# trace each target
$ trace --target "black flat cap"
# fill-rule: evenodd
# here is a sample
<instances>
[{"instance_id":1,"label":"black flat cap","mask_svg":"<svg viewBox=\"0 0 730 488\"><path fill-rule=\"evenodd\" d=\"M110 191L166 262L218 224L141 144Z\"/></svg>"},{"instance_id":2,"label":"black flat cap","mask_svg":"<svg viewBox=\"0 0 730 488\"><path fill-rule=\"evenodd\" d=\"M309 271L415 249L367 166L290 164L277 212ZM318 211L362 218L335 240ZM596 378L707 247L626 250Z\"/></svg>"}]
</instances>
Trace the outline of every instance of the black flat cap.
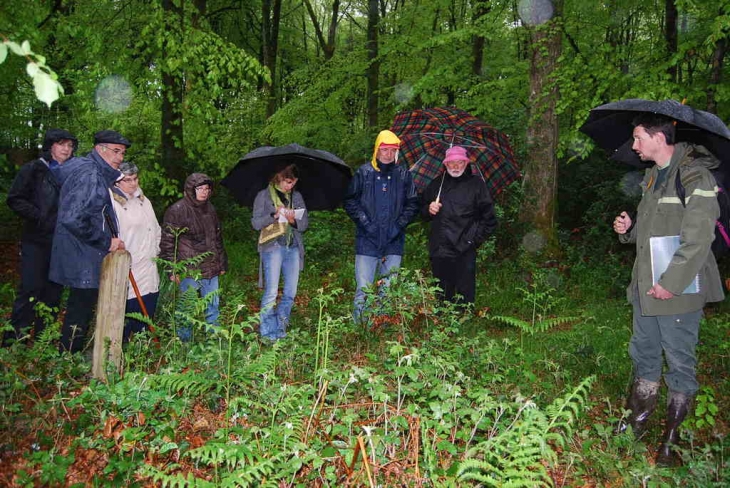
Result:
<instances>
[{"instance_id":1,"label":"black flat cap","mask_svg":"<svg viewBox=\"0 0 730 488\"><path fill-rule=\"evenodd\" d=\"M98 132L94 136L94 144L102 144L106 143L111 144L120 144L129 147L133 144L116 131L110 130L103 130Z\"/></svg>"}]
</instances>

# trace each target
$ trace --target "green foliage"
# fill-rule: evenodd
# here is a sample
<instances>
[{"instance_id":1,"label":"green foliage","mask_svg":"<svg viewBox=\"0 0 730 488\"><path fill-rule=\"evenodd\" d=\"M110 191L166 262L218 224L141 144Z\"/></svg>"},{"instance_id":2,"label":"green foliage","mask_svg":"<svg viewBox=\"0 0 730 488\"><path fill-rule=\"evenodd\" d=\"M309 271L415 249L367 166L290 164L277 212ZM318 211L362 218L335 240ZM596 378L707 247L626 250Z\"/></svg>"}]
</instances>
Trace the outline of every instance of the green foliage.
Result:
<instances>
[{"instance_id":1,"label":"green foliage","mask_svg":"<svg viewBox=\"0 0 730 488\"><path fill-rule=\"evenodd\" d=\"M57 74L46 65L46 57L35 53L31 50L30 43L26 40L19 44L0 34L3 40L0 44L0 64L6 61L8 52L23 57L27 60L26 71L27 75L31 78L37 99L45 103L50 107L52 103L58 99L60 95L64 93L63 87L57 80Z\"/></svg>"},{"instance_id":2,"label":"green foliage","mask_svg":"<svg viewBox=\"0 0 730 488\"><path fill-rule=\"evenodd\" d=\"M554 465L558 456L551 446L550 441L559 446L564 444L573 434L573 425L588 399L590 385L595 381L595 377L588 377L578 387L563 398L558 399L542 413L529 399L515 411L502 407L504 413L500 422L504 427L492 427L489 438L479 443L465 453L465 460L458 466L457 475L462 480L477 481L487 486L552 486L552 481L542 460Z\"/></svg>"},{"instance_id":3,"label":"green foliage","mask_svg":"<svg viewBox=\"0 0 730 488\"><path fill-rule=\"evenodd\" d=\"M689 421L690 425L696 429L701 429L705 427L713 428L716 423L716 418L719 412L719 408L716 402L716 397L714 389L709 386L703 386L695 397L695 407L692 413L692 417Z\"/></svg>"}]
</instances>

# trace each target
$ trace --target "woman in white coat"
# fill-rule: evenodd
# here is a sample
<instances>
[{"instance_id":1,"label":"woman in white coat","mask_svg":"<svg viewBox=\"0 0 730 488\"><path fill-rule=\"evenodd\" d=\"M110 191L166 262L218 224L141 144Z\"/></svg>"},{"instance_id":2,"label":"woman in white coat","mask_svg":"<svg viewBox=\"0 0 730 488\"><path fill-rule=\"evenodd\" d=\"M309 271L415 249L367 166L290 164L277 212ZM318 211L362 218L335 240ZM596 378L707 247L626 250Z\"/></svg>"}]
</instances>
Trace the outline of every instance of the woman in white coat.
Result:
<instances>
[{"instance_id":1,"label":"woman in white coat","mask_svg":"<svg viewBox=\"0 0 730 488\"><path fill-rule=\"evenodd\" d=\"M154 317L159 291L159 276L155 259L159 253L161 229L149 199L143 193L139 185L138 175L139 169L135 164L126 161L120 164L119 170L123 175L111 190L113 204L119 225L119 236L123 241L132 258L132 272L149 317ZM146 330L146 324L137 320L126 318L123 339L126 343L133 333ZM143 312L130 282L126 309L126 313Z\"/></svg>"}]
</instances>

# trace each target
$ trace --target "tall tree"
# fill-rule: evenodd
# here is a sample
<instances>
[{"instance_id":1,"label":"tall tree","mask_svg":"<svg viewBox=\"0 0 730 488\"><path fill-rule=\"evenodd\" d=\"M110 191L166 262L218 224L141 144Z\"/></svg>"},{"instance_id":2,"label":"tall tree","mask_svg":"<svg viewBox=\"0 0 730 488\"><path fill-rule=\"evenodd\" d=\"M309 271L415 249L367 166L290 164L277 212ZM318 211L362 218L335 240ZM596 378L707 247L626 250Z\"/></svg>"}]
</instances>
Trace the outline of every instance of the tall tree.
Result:
<instances>
[{"instance_id":1,"label":"tall tree","mask_svg":"<svg viewBox=\"0 0 730 488\"><path fill-rule=\"evenodd\" d=\"M478 77L482 76L482 71L485 42L485 36L479 33L473 35L472 46L472 74ZM480 1L475 5L472 16L472 20L474 24L478 25L480 20L489 12L490 7L486 1Z\"/></svg>"},{"instance_id":2,"label":"tall tree","mask_svg":"<svg viewBox=\"0 0 730 488\"><path fill-rule=\"evenodd\" d=\"M678 11L675 0L665 0L665 31L664 31L668 55L671 58L676 57L678 46ZM667 70L671 81L676 82L678 81L678 66L675 62L669 64L669 66Z\"/></svg>"},{"instance_id":3,"label":"tall tree","mask_svg":"<svg viewBox=\"0 0 730 488\"><path fill-rule=\"evenodd\" d=\"M333 0L331 6L331 13L327 35L327 38L325 39L322 27L317 17L316 13L310 0L303 0L313 26L319 47L322 49L325 61L330 60L334 54L336 45L336 39L337 29L339 22L339 16L340 0Z\"/></svg>"},{"instance_id":4,"label":"tall tree","mask_svg":"<svg viewBox=\"0 0 730 488\"><path fill-rule=\"evenodd\" d=\"M367 119L369 128L374 128L378 126L378 111L379 107L378 98L380 67L380 62L378 58L378 41L379 13L379 0L368 0L367 47L367 57L368 61L367 76Z\"/></svg>"},{"instance_id":5,"label":"tall tree","mask_svg":"<svg viewBox=\"0 0 730 488\"><path fill-rule=\"evenodd\" d=\"M185 159L183 117L184 82L180 70L179 57L177 53L183 41L182 37L184 29L184 13L180 7L176 6L173 0L162 0L164 29L162 43L162 61L161 65L162 79L161 134L161 156L163 167L167 169L170 176L180 180L184 179L185 173L185 168L183 163Z\"/></svg>"},{"instance_id":6,"label":"tall tree","mask_svg":"<svg viewBox=\"0 0 730 488\"><path fill-rule=\"evenodd\" d=\"M561 20L562 0L557 0L554 4L553 17L542 25L535 27L529 27L532 36L530 50L531 55L529 76L530 90L529 98L530 116L527 129L527 149L524 170L524 199L521 211L521 219L531 225L533 230L545 239L550 254L556 249L557 237L555 225L558 163L557 154L559 133L556 106L559 95L557 85L549 81L555 70L561 53Z\"/></svg>"},{"instance_id":7,"label":"tall tree","mask_svg":"<svg viewBox=\"0 0 730 488\"><path fill-rule=\"evenodd\" d=\"M267 118L275 113L278 103L278 90L279 86L277 74L277 65L279 34L282 0L262 0L262 64L269 70L270 76L270 80L264 82L264 90L267 99L266 112Z\"/></svg>"}]
</instances>

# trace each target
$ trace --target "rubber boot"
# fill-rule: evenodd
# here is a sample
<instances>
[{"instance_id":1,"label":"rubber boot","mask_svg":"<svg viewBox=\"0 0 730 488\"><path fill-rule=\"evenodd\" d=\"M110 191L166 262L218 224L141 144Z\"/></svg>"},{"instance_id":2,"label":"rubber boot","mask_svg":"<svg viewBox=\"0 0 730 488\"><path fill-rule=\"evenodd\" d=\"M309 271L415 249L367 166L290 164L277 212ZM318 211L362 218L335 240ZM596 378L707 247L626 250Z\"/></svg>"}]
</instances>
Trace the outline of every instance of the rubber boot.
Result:
<instances>
[{"instance_id":1,"label":"rubber boot","mask_svg":"<svg viewBox=\"0 0 730 488\"><path fill-rule=\"evenodd\" d=\"M634 382L629 396L626 403L626 409L631 410L629 417L620 421L616 431L618 433L624 433L630 424L635 437L639 438L645 432L647 421L656 408L659 386L659 382L654 382L641 378L637 378Z\"/></svg>"},{"instance_id":2,"label":"rubber boot","mask_svg":"<svg viewBox=\"0 0 730 488\"><path fill-rule=\"evenodd\" d=\"M679 442L679 428L686 416L689 410L692 397L682 393L670 391L668 402L667 416L664 434L663 441L658 450L656 461L656 465L662 467L671 467L678 466L681 461L680 457L676 452L674 448Z\"/></svg>"}]
</instances>

